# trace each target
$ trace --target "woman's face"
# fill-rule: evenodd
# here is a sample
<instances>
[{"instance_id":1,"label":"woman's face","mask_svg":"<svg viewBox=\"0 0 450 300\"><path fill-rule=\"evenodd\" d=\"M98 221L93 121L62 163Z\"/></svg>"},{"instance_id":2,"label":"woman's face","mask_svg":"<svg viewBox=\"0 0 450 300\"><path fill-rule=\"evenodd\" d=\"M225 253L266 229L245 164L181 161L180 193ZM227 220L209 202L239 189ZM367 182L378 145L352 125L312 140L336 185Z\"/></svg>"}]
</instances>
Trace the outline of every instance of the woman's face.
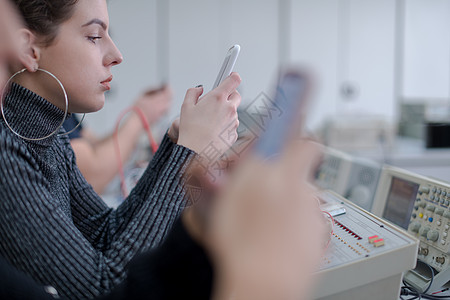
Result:
<instances>
[{"instance_id":1,"label":"woman's face","mask_svg":"<svg viewBox=\"0 0 450 300\"><path fill-rule=\"evenodd\" d=\"M110 89L110 82L112 78L111 67L122 62L122 56L110 37L108 32L109 24L109 17L105 0L79 0L75 6L73 16L68 20L60 25L57 37L51 45L41 49L40 57L38 63L40 68L50 71L62 82L68 95L70 112L93 112L102 108L105 101L104 92ZM54 103L60 107L63 102L62 98L60 103Z\"/></svg>"}]
</instances>

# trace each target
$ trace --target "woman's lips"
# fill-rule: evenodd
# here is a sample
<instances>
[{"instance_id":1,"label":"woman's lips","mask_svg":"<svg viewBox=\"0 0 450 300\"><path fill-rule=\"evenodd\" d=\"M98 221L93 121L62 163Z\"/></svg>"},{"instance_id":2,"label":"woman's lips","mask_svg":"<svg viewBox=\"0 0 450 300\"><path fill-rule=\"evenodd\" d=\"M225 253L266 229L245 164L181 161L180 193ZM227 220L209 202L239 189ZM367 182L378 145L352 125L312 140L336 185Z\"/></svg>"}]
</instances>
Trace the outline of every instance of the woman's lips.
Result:
<instances>
[{"instance_id":1,"label":"woman's lips","mask_svg":"<svg viewBox=\"0 0 450 300\"><path fill-rule=\"evenodd\" d=\"M110 82L112 81L113 77L114 76L110 76L109 78L101 82L101 85L106 89L104 90L109 90L111 89Z\"/></svg>"}]
</instances>

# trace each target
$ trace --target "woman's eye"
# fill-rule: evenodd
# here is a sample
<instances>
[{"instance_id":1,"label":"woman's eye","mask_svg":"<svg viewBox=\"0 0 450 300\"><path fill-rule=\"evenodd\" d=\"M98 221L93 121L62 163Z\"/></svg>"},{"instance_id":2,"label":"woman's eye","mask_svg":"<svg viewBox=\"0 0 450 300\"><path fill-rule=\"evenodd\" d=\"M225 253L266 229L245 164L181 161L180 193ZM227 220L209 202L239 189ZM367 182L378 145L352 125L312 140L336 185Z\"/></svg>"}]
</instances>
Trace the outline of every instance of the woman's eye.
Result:
<instances>
[{"instance_id":1,"label":"woman's eye","mask_svg":"<svg viewBox=\"0 0 450 300\"><path fill-rule=\"evenodd\" d=\"M89 36L87 37L89 41L95 44L97 40L101 39L103 37L97 36Z\"/></svg>"}]
</instances>

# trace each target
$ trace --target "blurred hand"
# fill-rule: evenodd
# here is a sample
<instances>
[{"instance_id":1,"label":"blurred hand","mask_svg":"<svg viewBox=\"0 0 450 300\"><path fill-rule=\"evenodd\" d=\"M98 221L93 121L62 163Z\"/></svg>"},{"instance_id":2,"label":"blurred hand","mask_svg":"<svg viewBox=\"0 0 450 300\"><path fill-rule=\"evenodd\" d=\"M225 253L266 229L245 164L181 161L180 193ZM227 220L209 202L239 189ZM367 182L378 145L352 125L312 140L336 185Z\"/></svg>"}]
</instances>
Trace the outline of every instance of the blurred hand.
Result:
<instances>
[{"instance_id":1,"label":"blurred hand","mask_svg":"<svg viewBox=\"0 0 450 300\"><path fill-rule=\"evenodd\" d=\"M14 8L8 0L0 0L0 91L2 90L8 78L8 66L13 62L21 59L20 54L20 50L18 38L16 36L16 30L20 28L21 24L21 21L19 16Z\"/></svg>"},{"instance_id":2,"label":"blurred hand","mask_svg":"<svg viewBox=\"0 0 450 300\"><path fill-rule=\"evenodd\" d=\"M245 133L241 133L235 143L222 155L217 163L217 167L219 167L227 171L231 170L235 165L237 165L241 158L245 157L257 139L256 140L255 136L248 131Z\"/></svg>"},{"instance_id":3,"label":"blurred hand","mask_svg":"<svg viewBox=\"0 0 450 300\"><path fill-rule=\"evenodd\" d=\"M209 162L217 160L237 139L237 134L236 130L239 124L237 113L237 108L240 104L241 98L236 89L242 80L237 73L233 73L216 88L199 99L203 92L203 87L192 88L187 91L181 110L179 132L178 144L182 145L193 150L202 156Z\"/></svg>"},{"instance_id":4,"label":"blurred hand","mask_svg":"<svg viewBox=\"0 0 450 300\"><path fill-rule=\"evenodd\" d=\"M135 105L141 109L145 115L150 125L155 124L163 115L167 113L171 106L173 93L169 86L167 85L159 89L149 90L145 92L136 100Z\"/></svg>"},{"instance_id":5,"label":"blurred hand","mask_svg":"<svg viewBox=\"0 0 450 300\"><path fill-rule=\"evenodd\" d=\"M212 256L217 274L217 282L216 299L303 299L309 291L314 272L317 268L322 254L326 229L325 220L319 208L312 186L308 183L319 156L319 150L316 144L306 141L298 142L283 153L278 161L263 162L261 158L252 156L237 167L226 187L212 205L205 226L197 224L197 238L203 241Z\"/></svg>"}]
</instances>

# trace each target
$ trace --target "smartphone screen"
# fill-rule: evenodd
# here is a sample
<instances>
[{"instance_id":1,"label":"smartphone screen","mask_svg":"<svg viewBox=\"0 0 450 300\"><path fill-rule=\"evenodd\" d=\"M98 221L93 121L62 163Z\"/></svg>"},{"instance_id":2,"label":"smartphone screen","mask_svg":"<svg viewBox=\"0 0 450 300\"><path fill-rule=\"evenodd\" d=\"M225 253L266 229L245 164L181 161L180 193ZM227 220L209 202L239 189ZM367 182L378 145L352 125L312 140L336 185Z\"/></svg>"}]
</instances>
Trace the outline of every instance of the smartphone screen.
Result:
<instances>
[{"instance_id":1,"label":"smartphone screen","mask_svg":"<svg viewBox=\"0 0 450 300\"><path fill-rule=\"evenodd\" d=\"M234 45L229 49L221 67L215 82L212 88L213 89L220 85L221 82L227 77L231 74L240 51L240 46L238 45Z\"/></svg>"},{"instance_id":2,"label":"smartphone screen","mask_svg":"<svg viewBox=\"0 0 450 300\"><path fill-rule=\"evenodd\" d=\"M273 101L273 105L276 105L280 113L269 120L265 129L256 143L254 151L265 158L269 158L279 154L288 141L292 138L295 138L296 134L300 132L303 122L305 103L307 96L307 92L309 84L309 77L304 73L299 71L292 70L281 73Z\"/></svg>"}]
</instances>

